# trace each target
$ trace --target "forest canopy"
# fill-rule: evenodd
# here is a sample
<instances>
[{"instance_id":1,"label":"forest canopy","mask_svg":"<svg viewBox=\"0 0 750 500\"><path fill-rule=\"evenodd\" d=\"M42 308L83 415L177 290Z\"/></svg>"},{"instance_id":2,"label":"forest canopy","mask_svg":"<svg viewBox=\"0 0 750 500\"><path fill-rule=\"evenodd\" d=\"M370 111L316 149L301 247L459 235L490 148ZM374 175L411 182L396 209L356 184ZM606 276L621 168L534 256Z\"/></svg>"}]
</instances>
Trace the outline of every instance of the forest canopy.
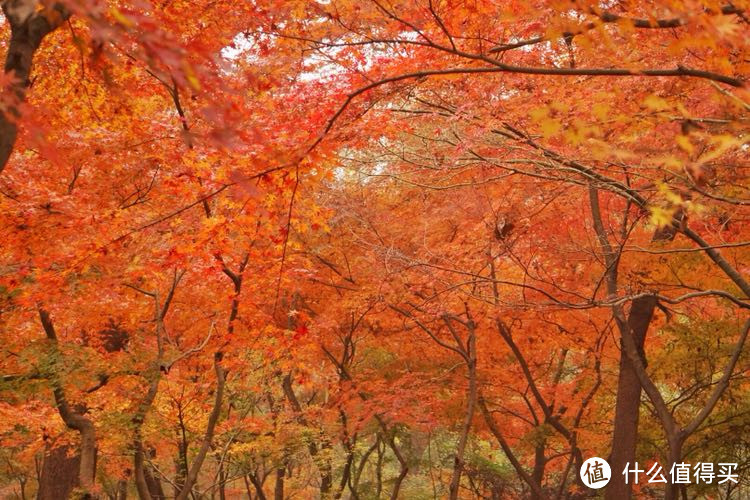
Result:
<instances>
[{"instance_id":1,"label":"forest canopy","mask_svg":"<svg viewBox=\"0 0 750 500\"><path fill-rule=\"evenodd\" d=\"M750 89L750 2L703 0L233 0L2 0L0 131L0 497L18 499L482 499L683 498L738 499L750 497Z\"/></svg>"}]
</instances>

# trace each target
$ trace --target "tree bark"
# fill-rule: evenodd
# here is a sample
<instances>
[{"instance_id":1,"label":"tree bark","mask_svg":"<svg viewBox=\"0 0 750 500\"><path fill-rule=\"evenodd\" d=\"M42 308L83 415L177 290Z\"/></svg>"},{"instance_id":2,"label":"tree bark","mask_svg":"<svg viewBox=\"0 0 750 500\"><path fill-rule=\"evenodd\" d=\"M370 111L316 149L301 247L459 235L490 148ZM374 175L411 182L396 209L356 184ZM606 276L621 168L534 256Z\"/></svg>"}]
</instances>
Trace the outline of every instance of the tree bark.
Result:
<instances>
[{"instance_id":1,"label":"tree bark","mask_svg":"<svg viewBox=\"0 0 750 500\"><path fill-rule=\"evenodd\" d=\"M79 485L78 477L80 466L80 455L77 453L70 455L71 448L67 446L60 446L55 448L49 449L45 452L42 465L37 496L37 500L58 500L62 498L67 498L73 490Z\"/></svg>"},{"instance_id":2,"label":"tree bark","mask_svg":"<svg viewBox=\"0 0 750 500\"><path fill-rule=\"evenodd\" d=\"M672 484L671 475L667 475L673 466L675 464L681 462L683 438L680 433L676 433L676 435L668 436L669 454L669 464L665 470L667 477L667 482L665 486L665 500L677 500L679 497L679 486L681 485Z\"/></svg>"},{"instance_id":3,"label":"tree bark","mask_svg":"<svg viewBox=\"0 0 750 500\"><path fill-rule=\"evenodd\" d=\"M282 466L276 469L276 476L274 490L274 500L284 500L284 480L285 470Z\"/></svg>"},{"instance_id":4,"label":"tree bark","mask_svg":"<svg viewBox=\"0 0 750 500\"><path fill-rule=\"evenodd\" d=\"M634 368L626 354L622 351L620 358L620 363L611 454L608 461L612 470L612 478L605 491L605 500L626 500L632 497L632 484L625 482L625 478L621 473L625 468L627 463L635 463L641 392L641 385ZM648 328L652 318L656 302L655 297L642 297L634 300L632 304L628 319L628 323L644 364L646 364L644 349L645 340Z\"/></svg>"},{"instance_id":5,"label":"tree bark","mask_svg":"<svg viewBox=\"0 0 750 500\"><path fill-rule=\"evenodd\" d=\"M534 465L531 476L534 483L539 485L541 490L544 480L544 473L547 460L545 455L546 445L546 439L544 439L535 446ZM532 491L532 500L543 500L545 496L539 496L536 492Z\"/></svg>"},{"instance_id":6,"label":"tree bark","mask_svg":"<svg viewBox=\"0 0 750 500\"><path fill-rule=\"evenodd\" d=\"M151 500L152 497L146 477L145 473L144 454L142 443L140 436L138 436L135 441L134 457L135 479L136 489L140 500ZM139 434L139 430L135 432Z\"/></svg>"},{"instance_id":7,"label":"tree bark","mask_svg":"<svg viewBox=\"0 0 750 500\"><path fill-rule=\"evenodd\" d=\"M150 469L146 467L144 471L145 480L148 486L152 499L157 500L165 500L167 497L164 492L160 478L155 477L151 474Z\"/></svg>"}]
</instances>

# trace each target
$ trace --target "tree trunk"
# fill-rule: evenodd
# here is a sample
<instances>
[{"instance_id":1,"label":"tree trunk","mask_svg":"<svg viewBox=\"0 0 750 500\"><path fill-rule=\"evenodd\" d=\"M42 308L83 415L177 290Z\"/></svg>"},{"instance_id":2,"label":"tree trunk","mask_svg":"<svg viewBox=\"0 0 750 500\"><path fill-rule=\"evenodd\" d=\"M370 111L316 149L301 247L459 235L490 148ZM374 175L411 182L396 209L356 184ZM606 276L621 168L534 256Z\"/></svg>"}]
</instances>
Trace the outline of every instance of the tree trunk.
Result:
<instances>
[{"instance_id":1,"label":"tree trunk","mask_svg":"<svg viewBox=\"0 0 750 500\"><path fill-rule=\"evenodd\" d=\"M249 496L252 496L251 493L248 481L248 477L255 489L257 495L257 500L266 500L265 494L263 490L263 481L255 473L245 475L244 478L246 484L246 488ZM282 495L283 497L283 490Z\"/></svg>"},{"instance_id":2,"label":"tree trunk","mask_svg":"<svg viewBox=\"0 0 750 500\"><path fill-rule=\"evenodd\" d=\"M605 491L605 500L626 500L632 497L632 482L625 483L625 477L621 473L625 468L627 463L635 463L641 392L641 385L631 362L621 349L620 364L615 414L612 450L608 461L612 471L612 478ZM656 302L655 297L642 297L634 300L632 304L628 320L633 336L644 364L646 364L644 345L648 328L652 318Z\"/></svg>"},{"instance_id":3,"label":"tree trunk","mask_svg":"<svg viewBox=\"0 0 750 500\"><path fill-rule=\"evenodd\" d=\"M133 457L134 463L136 489L141 500L151 500L152 496L146 479L144 453L141 428L145 420L146 415L152 405L157 393L160 380L160 372L158 366L152 367L153 375L153 379L150 384L148 392L141 402L137 411L133 419L133 424L135 428L133 445L134 453Z\"/></svg>"},{"instance_id":4,"label":"tree trunk","mask_svg":"<svg viewBox=\"0 0 750 500\"><path fill-rule=\"evenodd\" d=\"M670 472L675 463L681 462L683 441L679 435L668 436L669 452L669 462L664 469L665 476L667 477L667 482L664 496L665 500L675 500L679 499L680 487L684 485L672 484L672 478Z\"/></svg>"},{"instance_id":5,"label":"tree trunk","mask_svg":"<svg viewBox=\"0 0 750 500\"><path fill-rule=\"evenodd\" d=\"M85 493L93 491L96 469L96 443L95 430L92 422L84 416L82 411L74 411L68 403L62 383L59 377L59 361L60 353L58 349L56 332L49 313L42 308L38 310L41 322L54 354L54 360L52 368L51 383L53 387L53 393L58 412L68 428L78 431L80 438L78 485Z\"/></svg>"},{"instance_id":6,"label":"tree trunk","mask_svg":"<svg viewBox=\"0 0 750 500\"><path fill-rule=\"evenodd\" d=\"M136 490L140 499L141 500L151 500L152 498L148 483L147 482L145 473L144 454L142 444L140 437L137 437L134 445L134 460L135 478Z\"/></svg>"},{"instance_id":7,"label":"tree trunk","mask_svg":"<svg viewBox=\"0 0 750 500\"><path fill-rule=\"evenodd\" d=\"M178 455L175 466L176 472L174 482L175 497L183 487L188 473L188 456L187 456L189 444L184 420L182 412L183 410L181 401L178 405L178 408L179 435L178 450Z\"/></svg>"},{"instance_id":8,"label":"tree trunk","mask_svg":"<svg viewBox=\"0 0 750 500\"><path fill-rule=\"evenodd\" d=\"M546 440L543 440L535 446L535 455L534 466L531 477L535 484L539 485L541 490L543 482L546 463L546 458L545 454L546 446ZM536 491L532 491L532 500L543 500L543 497L539 495Z\"/></svg>"},{"instance_id":9,"label":"tree trunk","mask_svg":"<svg viewBox=\"0 0 750 500\"><path fill-rule=\"evenodd\" d=\"M343 493L346 488L347 484L350 484L352 468L354 457L354 451L348 451L346 461L343 469L341 478L338 489L334 495L334 499L339 499L342 497Z\"/></svg>"},{"instance_id":10,"label":"tree trunk","mask_svg":"<svg viewBox=\"0 0 750 500\"><path fill-rule=\"evenodd\" d=\"M78 478L78 472L80 468L80 455L77 453L70 455L72 448L67 446L62 446L48 449L44 456L37 495L37 500L58 500L68 498L73 489L77 487L79 483Z\"/></svg>"},{"instance_id":11,"label":"tree trunk","mask_svg":"<svg viewBox=\"0 0 750 500\"><path fill-rule=\"evenodd\" d=\"M117 500L127 500L127 481L125 480L119 480L118 482L117 495Z\"/></svg>"},{"instance_id":12,"label":"tree trunk","mask_svg":"<svg viewBox=\"0 0 750 500\"><path fill-rule=\"evenodd\" d=\"M26 487L27 479L22 477L18 479L19 484L20 494L21 500L26 500Z\"/></svg>"},{"instance_id":13,"label":"tree trunk","mask_svg":"<svg viewBox=\"0 0 750 500\"><path fill-rule=\"evenodd\" d=\"M320 490L322 498L325 498L331 491L333 483L332 473L330 460L324 457L329 454L321 454L317 444L311 440L308 444L308 451L316 464L320 474L321 478ZM292 408L295 412L297 421L307 427L311 427L303 415L303 409L293 389L292 384L291 373L287 373L282 380L282 389ZM330 449L330 445L324 442L320 446L321 450ZM323 459L320 455L324 455Z\"/></svg>"},{"instance_id":14,"label":"tree trunk","mask_svg":"<svg viewBox=\"0 0 750 500\"><path fill-rule=\"evenodd\" d=\"M219 420L225 384L225 372L221 366L222 352L216 352L214 356L214 367L217 380L217 384L214 404L210 415L208 421L201 446L191 466L182 489L176 496L176 500L186 500L196 483L197 479L205 458L212 443L216 426Z\"/></svg>"},{"instance_id":15,"label":"tree trunk","mask_svg":"<svg viewBox=\"0 0 750 500\"><path fill-rule=\"evenodd\" d=\"M279 467L276 471L276 477L274 491L274 500L284 500L284 482L285 468Z\"/></svg>"},{"instance_id":16,"label":"tree trunk","mask_svg":"<svg viewBox=\"0 0 750 500\"><path fill-rule=\"evenodd\" d=\"M220 500L226 500L226 483L228 479L228 472L224 469L224 465L222 461L219 466L219 471L218 475L219 481L219 496Z\"/></svg>"},{"instance_id":17,"label":"tree trunk","mask_svg":"<svg viewBox=\"0 0 750 500\"><path fill-rule=\"evenodd\" d=\"M474 415L477 397L477 382L476 365L475 338L473 330L473 326L470 326L470 333L467 341L468 347L467 357L468 357L467 369L468 371L469 385L467 393L467 406L462 429L454 461L454 468L449 490L450 500L457 500L459 497L460 481L463 469L464 455Z\"/></svg>"},{"instance_id":18,"label":"tree trunk","mask_svg":"<svg viewBox=\"0 0 750 500\"><path fill-rule=\"evenodd\" d=\"M153 476L150 470L147 466L144 471L145 480L149 491L153 500L164 500L167 498L164 492L160 479Z\"/></svg>"}]
</instances>

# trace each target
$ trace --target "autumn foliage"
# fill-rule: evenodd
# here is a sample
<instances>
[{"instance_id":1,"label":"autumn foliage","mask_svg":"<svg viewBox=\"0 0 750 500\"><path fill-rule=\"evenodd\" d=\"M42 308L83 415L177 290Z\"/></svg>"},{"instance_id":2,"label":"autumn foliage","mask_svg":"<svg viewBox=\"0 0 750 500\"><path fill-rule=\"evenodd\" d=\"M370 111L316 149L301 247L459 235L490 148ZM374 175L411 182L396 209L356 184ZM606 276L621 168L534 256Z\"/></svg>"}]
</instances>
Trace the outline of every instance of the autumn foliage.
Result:
<instances>
[{"instance_id":1,"label":"autumn foliage","mask_svg":"<svg viewBox=\"0 0 750 500\"><path fill-rule=\"evenodd\" d=\"M0 495L4 498L95 498L406 499L735 498L750 496L750 359L746 342L750 325L750 3L707 0L659 1L303 0L3 0L0 128ZM626 483L621 470L636 461L644 468L703 462L737 464L737 482L677 484ZM584 459L604 457L612 467L611 483L596 493L578 475Z\"/></svg>"}]
</instances>

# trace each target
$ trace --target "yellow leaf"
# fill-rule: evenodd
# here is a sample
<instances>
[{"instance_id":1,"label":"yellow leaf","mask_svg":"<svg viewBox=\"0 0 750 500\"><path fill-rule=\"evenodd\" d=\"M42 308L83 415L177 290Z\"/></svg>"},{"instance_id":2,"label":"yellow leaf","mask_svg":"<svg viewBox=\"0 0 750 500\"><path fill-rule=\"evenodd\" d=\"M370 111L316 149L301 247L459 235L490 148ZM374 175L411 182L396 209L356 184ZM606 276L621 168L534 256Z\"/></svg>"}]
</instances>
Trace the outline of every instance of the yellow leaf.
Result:
<instances>
[{"instance_id":1,"label":"yellow leaf","mask_svg":"<svg viewBox=\"0 0 750 500\"><path fill-rule=\"evenodd\" d=\"M547 119L542 120L541 125L542 132L544 136L548 138L553 136L557 134L561 129L561 125L559 121L552 119Z\"/></svg>"},{"instance_id":2,"label":"yellow leaf","mask_svg":"<svg viewBox=\"0 0 750 500\"><path fill-rule=\"evenodd\" d=\"M183 61L183 71L186 79L190 86L195 90L200 90L200 83L191 66L187 61Z\"/></svg>"},{"instance_id":3,"label":"yellow leaf","mask_svg":"<svg viewBox=\"0 0 750 500\"><path fill-rule=\"evenodd\" d=\"M666 200L675 205L679 205L682 204L683 200L681 196L670 189L668 185L664 183L658 183L659 192L663 195Z\"/></svg>"},{"instance_id":4,"label":"yellow leaf","mask_svg":"<svg viewBox=\"0 0 750 500\"><path fill-rule=\"evenodd\" d=\"M676 140L677 144L685 151L690 154L692 154L694 150L694 147L690 141L689 137L685 135L677 135Z\"/></svg>"},{"instance_id":5,"label":"yellow leaf","mask_svg":"<svg viewBox=\"0 0 750 500\"><path fill-rule=\"evenodd\" d=\"M548 109L545 107L538 107L540 108L535 108L530 111L530 115L535 121L539 121L547 117L548 115Z\"/></svg>"},{"instance_id":6,"label":"yellow leaf","mask_svg":"<svg viewBox=\"0 0 750 500\"><path fill-rule=\"evenodd\" d=\"M658 163L660 163L669 168L680 168L683 164L681 160L674 156L665 156L661 157L656 157L654 160Z\"/></svg>"},{"instance_id":7,"label":"yellow leaf","mask_svg":"<svg viewBox=\"0 0 750 500\"><path fill-rule=\"evenodd\" d=\"M674 209L667 209L660 207L650 207L651 214L650 219L651 223L659 227L664 227L671 224L673 217L674 213Z\"/></svg>"},{"instance_id":8,"label":"yellow leaf","mask_svg":"<svg viewBox=\"0 0 750 500\"><path fill-rule=\"evenodd\" d=\"M117 8L113 6L110 10L111 15L115 18L115 20L124 26L130 28L134 26L134 23Z\"/></svg>"},{"instance_id":9,"label":"yellow leaf","mask_svg":"<svg viewBox=\"0 0 750 500\"><path fill-rule=\"evenodd\" d=\"M699 158L699 163L706 163L715 160L729 150L742 144L742 141L730 135L720 135L712 138L712 142L716 144L716 148L708 152Z\"/></svg>"},{"instance_id":10,"label":"yellow leaf","mask_svg":"<svg viewBox=\"0 0 750 500\"><path fill-rule=\"evenodd\" d=\"M664 99L654 95L649 95L644 99L643 104L648 108L657 111L661 111L671 108L670 104Z\"/></svg>"},{"instance_id":11,"label":"yellow leaf","mask_svg":"<svg viewBox=\"0 0 750 500\"><path fill-rule=\"evenodd\" d=\"M595 117L603 121L608 115L610 110L610 106L606 103L599 102L594 104L592 108L592 111Z\"/></svg>"}]
</instances>

